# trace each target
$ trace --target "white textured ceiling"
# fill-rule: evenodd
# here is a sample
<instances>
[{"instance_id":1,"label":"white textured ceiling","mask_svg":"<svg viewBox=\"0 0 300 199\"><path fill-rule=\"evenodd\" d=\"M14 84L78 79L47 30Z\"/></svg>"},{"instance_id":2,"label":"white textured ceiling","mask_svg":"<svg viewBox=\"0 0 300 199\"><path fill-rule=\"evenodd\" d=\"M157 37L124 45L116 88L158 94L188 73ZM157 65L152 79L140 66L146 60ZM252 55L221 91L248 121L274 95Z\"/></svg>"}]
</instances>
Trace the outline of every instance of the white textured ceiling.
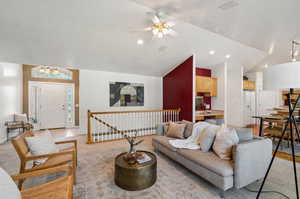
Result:
<instances>
[{"instance_id":1,"label":"white textured ceiling","mask_svg":"<svg viewBox=\"0 0 300 199\"><path fill-rule=\"evenodd\" d=\"M174 0L137 0L133 1L125 0L91 0L87 1L77 0L53 0L49 1L33 0L22 1L18 0L1 0L0 5L0 61L33 64L57 65L96 70L100 70L160 76L192 54L196 54L198 67L208 67L225 61L225 54L231 54L231 59L243 65L248 69L261 63L268 58L267 54L270 43L275 41L275 48L285 45L285 40L295 38L295 31L298 27L291 30L283 29L291 26L284 21L292 13L270 13L277 18L269 24L271 16L263 17L261 12L269 10L257 0L242 0L239 5L231 9L221 10L218 6L227 1L199 0L188 0L182 1ZM150 24L148 13L159 7L175 19L176 24L175 29L179 35L175 37L168 37L164 39L152 39L151 34L137 31ZM146 41L141 47L135 43L140 37ZM215 50L216 54L212 56L208 54L208 50ZM278 4L280 0L264 0L263 2L274 2ZM291 34L289 38L285 38L282 32ZM292 6L281 6L286 9L293 8ZM296 1L286 0L289 5ZM273 29L278 21L281 25ZM250 6L248 12L246 6ZM283 15L285 19L281 19Z\"/></svg>"}]
</instances>

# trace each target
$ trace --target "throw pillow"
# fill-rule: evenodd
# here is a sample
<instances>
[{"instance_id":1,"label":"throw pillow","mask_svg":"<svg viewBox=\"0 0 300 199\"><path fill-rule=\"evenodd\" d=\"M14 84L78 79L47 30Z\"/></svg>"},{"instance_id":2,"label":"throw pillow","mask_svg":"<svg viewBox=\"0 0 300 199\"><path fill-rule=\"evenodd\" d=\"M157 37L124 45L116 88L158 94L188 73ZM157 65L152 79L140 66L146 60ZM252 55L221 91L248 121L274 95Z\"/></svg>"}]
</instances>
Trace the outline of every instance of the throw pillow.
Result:
<instances>
[{"instance_id":1,"label":"throw pillow","mask_svg":"<svg viewBox=\"0 0 300 199\"><path fill-rule=\"evenodd\" d=\"M186 120L182 120L180 123L187 125L186 126L184 133L184 137L187 138L191 136L192 135L194 123Z\"/></svg>"},{"instance_id":2,"label":"throw pillow","mask_svg":"<svg viewBox=\"0 0 300 199\"><path fill-rule=\"evenodd\" d=\"M216 134L221 128L221 127L216 125L210 124L205 128L203 132L201 132L198 138L198 141L200 145L202 151L207 152L209 151L212 146L213 145Z\"/></svg>"},{"instance_id":3,"label":"throw pillow","mask_svg":"<svg viewBox=\"0 0 300 199\"><path fill-rule=\"evenodd\" d=\"M175 138L184 139L184 132L186 125L184 124L178 124L173 122L169 122L169 125L168 130L166 134L167 137L171 137Z\"/></svg>"},{"instance_id":4,"label":"throw pillow","mask_svg":"<svg viewBox=\"0 0 300 199\"><path fill-rule=\"evenodd\" d=\"M238 136L235 130L236 129L223 127L217 132L215 140L213 145L213 149L216 154L222 159L227 160L231 160L232 158L232 150L234 145L238 144L239 140Z\"/></svg>"},{"instance_id":5,"label":"throw pillow","mask_svg":"<svg viewBox=\"0 0 300 199\"><path fill-rule=\"evenodd\" d=\"M42 155L46 154L59 152L59 150L56 145L53 136L48 132L43 133L37 134L31 137L26 137L25 139L28 146L32 155ZM46 159L42 159L36 160L34 162L36 165L44 163L47 159L46 157Z\"/></svg>"},{"instance_id":6,"label":"throw pillow","mask_svg":"<svg viewBox=\"0 0 300 199\"><path fill-rule=\"evenodd\" d=\"M21 195L20 192L15 183L12 179L6 172L6 171L1 168L0 169L0 198L3 199L21 199Z\"/></svg>"},{"instance_id":7,"label":"throw pillow","mask_svg":"<svg viewBox=\"0 0 300 199\"><path fill-rule=\"evenodd\" d=\"M169 127L169 124L171 121L164 123L164 128L163 126L164 130L164 134L165 136L167 132Z\"/></svg>"}]
</instances>

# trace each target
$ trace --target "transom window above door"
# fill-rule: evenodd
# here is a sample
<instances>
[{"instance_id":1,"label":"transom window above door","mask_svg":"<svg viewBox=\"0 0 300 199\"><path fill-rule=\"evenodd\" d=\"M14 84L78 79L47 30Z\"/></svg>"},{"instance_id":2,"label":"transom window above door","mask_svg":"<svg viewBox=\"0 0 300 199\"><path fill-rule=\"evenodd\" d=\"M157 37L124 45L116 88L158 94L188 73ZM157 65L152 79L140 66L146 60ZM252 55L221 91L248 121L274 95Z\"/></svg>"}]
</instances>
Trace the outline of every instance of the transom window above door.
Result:
<instances>
[{"instance_id":1,"label":"transom window above door","mask_svg":"<svg viewBox=\"0 0 300 199\"><path fill-rule=\"evenodd\" d=\"M34 78L42 78L55 79L72 80L72 71L69 70L64 68L48 66L35 66L37 67L33 67L31 71L31 76Z\"/></svg>"}]
</instances>

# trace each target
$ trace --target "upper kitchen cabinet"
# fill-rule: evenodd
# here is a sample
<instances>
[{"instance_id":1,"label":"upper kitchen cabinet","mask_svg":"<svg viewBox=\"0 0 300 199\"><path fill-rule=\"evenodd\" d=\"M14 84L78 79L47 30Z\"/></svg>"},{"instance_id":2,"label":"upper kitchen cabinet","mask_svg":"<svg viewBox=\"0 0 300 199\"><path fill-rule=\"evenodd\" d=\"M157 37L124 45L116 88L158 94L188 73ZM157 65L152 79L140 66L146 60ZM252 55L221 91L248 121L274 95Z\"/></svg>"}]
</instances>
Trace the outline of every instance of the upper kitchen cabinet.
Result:
<instances>
[{"instance_id":1,"label":"upper kitchen cabinet","mask_svg":"<svg viewBox=\"0 0 300 199\"><path fill-rule=\"evenodd\" d=\"M212 96L217 96L217 78L213 78L204 76L196 76L196 89L197 93L209 93L211 97Z\"/></svg>"},{"instance_id":2,"label":"upper kitchen cabinet","mask_svg":"<svg viewBox=\"0 0 300 199\"><path fill-rule=\"evenodd\" d=\"M211 79L210 77L200 76L196 76L196 91L200 93L209 93L211 89Z\"/></svg>"},{"instance_id":3,"label":"upper kitchen cabinet","mask_svg":"<svg viewBox=\"0 0 300 199\"><path fill-rule=\"evenodd\" d=\"M211 78L211 96L217 96L217 78Z\"/></svg>"},{"instance_id":4,"label":"upper kitchen cabinet","mask_svg":"<svg viewBox=\"0 0 300 199\"><path fill-rule=\"evenodd\" d=\"M243 90L249 90L249 91L253 90L254 91L256 87L255 84L255 82L253 81L243 80Z\"/></svg>"}]
</instances>

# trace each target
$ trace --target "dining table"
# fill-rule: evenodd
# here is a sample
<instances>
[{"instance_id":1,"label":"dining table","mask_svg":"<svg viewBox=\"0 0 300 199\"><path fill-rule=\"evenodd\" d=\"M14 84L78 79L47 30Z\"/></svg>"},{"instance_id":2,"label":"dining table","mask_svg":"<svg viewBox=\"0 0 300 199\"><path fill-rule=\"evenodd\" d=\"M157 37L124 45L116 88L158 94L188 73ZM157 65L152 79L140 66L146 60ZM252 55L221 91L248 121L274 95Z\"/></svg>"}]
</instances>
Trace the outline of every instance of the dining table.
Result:
<instances>
[{"instance_id":1,"label":"dining table","mask_svg":"<svg viewBox=\"0 0 300 199\"><path fill-rule=\"evenodd\" d=\"M287 119L286 118L282 116L276 115L264 115L260 116L252 116L252 118L257 119L259 119L259 136L262 137L264 136L263 126L263 122L266 120L282 121L283 119L283 121Z\"/></svg>"}]
</instances>

